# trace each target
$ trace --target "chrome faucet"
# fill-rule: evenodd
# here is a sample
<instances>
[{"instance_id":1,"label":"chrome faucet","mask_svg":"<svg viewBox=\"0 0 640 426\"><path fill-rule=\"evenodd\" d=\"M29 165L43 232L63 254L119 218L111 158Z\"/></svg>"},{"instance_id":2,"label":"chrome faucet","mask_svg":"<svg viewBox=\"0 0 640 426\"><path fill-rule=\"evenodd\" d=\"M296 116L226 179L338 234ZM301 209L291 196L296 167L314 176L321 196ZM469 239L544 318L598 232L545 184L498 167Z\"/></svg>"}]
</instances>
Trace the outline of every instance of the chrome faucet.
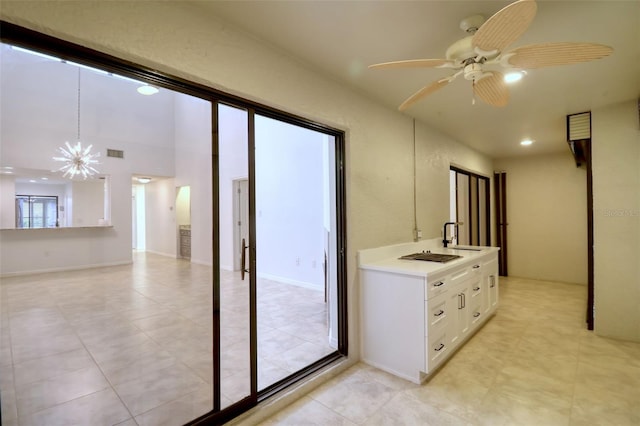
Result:
<instances>
[{"instance_id":1,"label":"chrome faucet","mask_svg":"<svg viewBox=\"0 0 640 426\"><path fill-rule=\"evenodd\" d=\"M463 225L463 222L447 222L444 224L443 231L443 245L446 249L449 243L453 243L454 239L458 238L457 237L458 232L457 231L458 225ZM454 231L452 235L451 241L447 239L447 225L451 225L455 226Z\"/></svg>"}]
</instances>

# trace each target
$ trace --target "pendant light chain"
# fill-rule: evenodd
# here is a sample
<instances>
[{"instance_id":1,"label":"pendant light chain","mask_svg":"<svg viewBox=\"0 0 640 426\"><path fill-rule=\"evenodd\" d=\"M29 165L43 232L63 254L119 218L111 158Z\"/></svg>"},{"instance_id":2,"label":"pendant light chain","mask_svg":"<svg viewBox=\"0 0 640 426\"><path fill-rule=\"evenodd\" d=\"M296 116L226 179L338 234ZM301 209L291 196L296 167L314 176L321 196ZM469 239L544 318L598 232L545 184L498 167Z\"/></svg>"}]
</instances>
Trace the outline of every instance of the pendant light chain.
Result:
<instances>
[{"instance_id":1,"label":"pendant light chain","mask_svg":"<svg viewBox=\"0 0 640 426\"><path fill-rule=\"evenodd\" d=\"M81 176L84 180L100 172L92 165L100 163L96 158L100 157L100 152L94 153L91 152L92 147L91 143L88 147L83 148L80 140L81 120L81 69L78 67L77 108L77 140L74 146L67 141L63 147L59 147L58 152L62 155L57 157L53 157L53 160L62 162L65 164L57 170L63 172L63 177L68 177L72 179L76 176Z\"/></svg>"},{"instance_id":2,"label":"pendant light chain","mask_svg":"<svg viewBox=\"0 0 640 426\"><path fill-rule=\"evenodd\" d=\"M78 78L77 99L77 114L78 118L77 123L77 141L80 141L80 117L81 113L80 109L81 83L81 70L78 66Z\"/></svg>"}]
</instances>

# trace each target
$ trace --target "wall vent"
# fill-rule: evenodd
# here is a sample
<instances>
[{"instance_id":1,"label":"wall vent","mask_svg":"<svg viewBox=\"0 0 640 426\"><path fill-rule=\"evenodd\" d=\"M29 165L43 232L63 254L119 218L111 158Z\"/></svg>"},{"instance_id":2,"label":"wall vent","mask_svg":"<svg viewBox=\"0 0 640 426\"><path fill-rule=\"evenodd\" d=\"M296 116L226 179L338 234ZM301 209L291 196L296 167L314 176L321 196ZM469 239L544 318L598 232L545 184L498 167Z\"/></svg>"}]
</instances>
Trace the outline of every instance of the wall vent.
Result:
<instances>
[{"instance_id":1,"label":"wall vent","mask_svg":"<svg viewBox=\"0 0 640 426\"><path fill-rule=\"evenodd\" d=\"M586 139L591 139L591 112L585 112L583 113L575 114L567 116L568 134L568 141L574 141Z\"/></svg>"},{"instance_id":2,"label":"wall vent","mask_svg":"<svg viewBox=\"0 0 640 426\"><path fill-rule=\"evenodd\" d=\"M591 136L591 112L584 112L567 116L567 141L575 159L577 167L579 167L587 162L587 152L590 148Z\"/></svg>"},{"instance_id":3,"label":"wall vent","mask_svg":"<svg viewBox=\"0 0 640 426\"><path fill-rule=\"evenodd\" d=\"M124 152L123 150L107 149L107 157L119 158L123 159L124 157Z\"/></svg>"}]
</instances>

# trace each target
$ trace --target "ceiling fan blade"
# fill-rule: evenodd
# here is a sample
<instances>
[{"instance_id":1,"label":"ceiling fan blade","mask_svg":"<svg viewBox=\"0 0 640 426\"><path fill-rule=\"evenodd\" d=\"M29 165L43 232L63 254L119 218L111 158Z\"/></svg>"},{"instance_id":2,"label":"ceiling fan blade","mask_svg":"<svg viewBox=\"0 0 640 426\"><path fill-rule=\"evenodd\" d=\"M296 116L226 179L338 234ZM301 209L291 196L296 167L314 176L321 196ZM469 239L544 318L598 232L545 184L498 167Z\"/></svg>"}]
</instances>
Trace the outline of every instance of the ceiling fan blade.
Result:
<instances>
[{"instance_id":1,"label":"ceiling fan blade","mask_svg":"<svg viewBox=\"0 0 640 426\"><path fill-rule=\"evenodd\" d=\"M565 65L589 61L602 58L609 55L613 52L613 48L604 45L591 43L555 42L557 43L547 43L535 44L519 47L508 53L507 63L513 66L525 69L532 69L550 66Z\"/></svg>"},{"instance_id":2,"label":"ceiling fan blade","mask_svg":"<svg viewBox=\"0 0 640 426\"><path fill-rule=\"evenodd\" d=\"M519 0L505 7L492 16L477 30L472 39L472 46L485 51L490 51L497 50L502 51L521 36L525 32L536 15L537 7L535 0Z\"/></svg>"},{"instance_id":3,"label":"ceiling fan blade","mask_svg":"<svg viewBox=\"0 0 640 426\"><path fill-rule=\"evenodd\" d=\"M501 107L507 105L509 98L509 91L505 82L503 74L499 72L491 71L492 75L482 78L473 84L474 95L476 95L484 102L492 106Z\"/></svg>"},{"instance_id":4,"label":"ceiling fan blade","mask_svg":"<svg viewBox=\"0 0 640 426\"><path fill-rule=\"evenodd\" d=\"M452 80L449 78L445 78L438 81L432 83L424 87L418 91L406 100L398 107L399 111L403 111L424 98L433 93L439 89L447 85Z\"/></svg>"},{"instance_id":5,"label":"ceiling fan blade","mask_svg":"<svg viewBox=\"0 0 640 426\"><path fill-rule=\"evenodd\" d=\"M389 62L370 65L368 68L373 69L379 69L402 68L431 68L438 67L444 65L453 65L453 61L442 59L418 59L414 60L406 60Z\"/></svg>"}]
</instances>

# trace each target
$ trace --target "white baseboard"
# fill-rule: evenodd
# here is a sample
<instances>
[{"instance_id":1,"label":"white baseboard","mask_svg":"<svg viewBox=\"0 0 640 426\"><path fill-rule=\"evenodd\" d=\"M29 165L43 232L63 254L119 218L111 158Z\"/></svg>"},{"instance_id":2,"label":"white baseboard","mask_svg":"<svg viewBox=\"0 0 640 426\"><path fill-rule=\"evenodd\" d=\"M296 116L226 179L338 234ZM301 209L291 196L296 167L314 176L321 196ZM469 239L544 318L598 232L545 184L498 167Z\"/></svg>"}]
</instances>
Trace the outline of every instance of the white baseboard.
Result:
<instances>
[{"instance_id":1,"label":"white baseboard","mask_svg":"<svg viewBox=\"0 0 640 426\"><path fill-rule=\"evenodd\" d=\"M70 266L50 268L32 270L24 271L20 271L4 273L0 273L0 277L8 277L30 275L50 273L70 271L90 269L105 267L126 265L134 263L131 260L127 261L113 262L94 264L75 266Z\"/></svg>"},{"instance_id":2,"label":"white baseboard","mask_svg":"<svg viewBox=\"0 0 640 426\"><path fill-rule=\"evenodd\" d=\"M191 263L200 265L209 266L213 267L213 263L210 261L201 260L197 259L191 259Z\"/></svg>"},{"instance_id":3,"label":"white baseboard","mask_svg":"<svg viewBox=\"0 0 640 426\"><path fill-rule=\"evenodd\" d=\"M258 276L259 278L266 279L283 283L288 284L294 285L319 291L323 291L324 289L323 285L318 285L308 282L300 281L285 277L277 276L271 274L259 273Z\"/></svg>"},{"instance_id":4,"label":"white baseboard","mask_svg":"<svg viewBox=\"0 0 640 426\"><path fill-rule=\"evenodd\" d=\"M145 252L154 254L166 257L170 257L171 258L176 259L177 257L175 253L167 253L153 250L147 249L146 248Z\"/></svg>"}]
</instances>

